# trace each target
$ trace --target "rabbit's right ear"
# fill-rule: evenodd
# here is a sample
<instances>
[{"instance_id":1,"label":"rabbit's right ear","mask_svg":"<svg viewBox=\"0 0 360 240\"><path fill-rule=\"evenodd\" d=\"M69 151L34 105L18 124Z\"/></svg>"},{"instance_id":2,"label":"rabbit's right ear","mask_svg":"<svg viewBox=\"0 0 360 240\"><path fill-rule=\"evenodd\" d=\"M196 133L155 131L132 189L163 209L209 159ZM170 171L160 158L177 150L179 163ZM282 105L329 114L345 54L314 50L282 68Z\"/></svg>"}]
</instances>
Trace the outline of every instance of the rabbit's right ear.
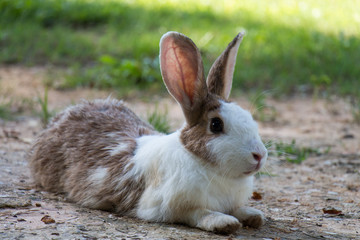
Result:
<instances>
[{"instance_id":1,"label":"rabbit's right ear","mask_svg":"<svg viewBox=\"0 0 360 240\"><path fill-rule=\"evenodd\" d=\"M198 49L191 39L182 34L175 32L168 32L160 39L160 63L161 73L165 84L169 92L177 101L181 106L187 121L189 125L197 124L196 123L199 117L202 104L203 104L208 92L204 76L203 65L199 50Z\"/></svg>"}]
</instances>

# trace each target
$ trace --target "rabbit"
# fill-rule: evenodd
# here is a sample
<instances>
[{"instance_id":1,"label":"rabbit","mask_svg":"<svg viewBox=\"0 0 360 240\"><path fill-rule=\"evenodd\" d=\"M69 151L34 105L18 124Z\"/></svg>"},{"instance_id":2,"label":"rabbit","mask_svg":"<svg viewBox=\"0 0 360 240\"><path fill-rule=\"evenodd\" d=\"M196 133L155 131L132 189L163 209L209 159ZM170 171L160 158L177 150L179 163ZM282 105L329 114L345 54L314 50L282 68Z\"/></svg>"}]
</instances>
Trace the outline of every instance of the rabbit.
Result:
<instances>
[{"instance_id":1,"label":"rabbit","mask_svg":"<svg viewBox=\"0 0 360 240\"><path fill-rule=\"evenodd\" d=\"M213 64L206 80L199 50L191 39L181 33L168 32L160 39L160 68L163 79L168 91L180 106L185 117L185 123L180 129L168 135L157 132L152 126L139 118L121 101L110 98L102 100L84 101L77 105L69 107L52 119L47 128L39 135L30 152L29 164L34 181L37 187L46 191L65 193L69 200L88 208L104 210L153 222L178 223L208 231L227 234L234 232L242 225L257 228L264 224L265 218L261 211L245 206L253 191L253 175L265 164L268 153L259 135L257 123L253 119L250 113L228 99L232 85L232 81L238 48L243 38L243 33L238 34Z\"/></svg>"}]
</instances>

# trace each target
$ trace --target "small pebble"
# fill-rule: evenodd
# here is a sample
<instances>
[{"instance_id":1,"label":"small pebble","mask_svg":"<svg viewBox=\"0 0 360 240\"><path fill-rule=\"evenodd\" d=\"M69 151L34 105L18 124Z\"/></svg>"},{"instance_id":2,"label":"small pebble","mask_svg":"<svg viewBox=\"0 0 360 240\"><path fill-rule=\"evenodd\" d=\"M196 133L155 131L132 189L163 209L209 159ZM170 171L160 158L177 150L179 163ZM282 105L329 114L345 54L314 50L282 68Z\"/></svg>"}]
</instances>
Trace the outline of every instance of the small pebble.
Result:
<instances>
[{"instance_id":1,"label":"small pebble","mask_svg":"<svg viewBox=\"0 0 360 240\"><path fill-rule=\"evenodd\" d=\"M341 138L346 139L353 139L356 137L352 134L346 134Z\"/></svg>"},{"instance_id":2,"label":"small pebble","mask_svg":"<svg viewBox=\"0 0 360 240\"><path fill-rule=\"evenodd\" d=\"M46 224L50 224L55 223L55 220L51 217L48 215L44 215L46 216L42 217L41 221L45 223Z\"/></svg>"}]
</instances>

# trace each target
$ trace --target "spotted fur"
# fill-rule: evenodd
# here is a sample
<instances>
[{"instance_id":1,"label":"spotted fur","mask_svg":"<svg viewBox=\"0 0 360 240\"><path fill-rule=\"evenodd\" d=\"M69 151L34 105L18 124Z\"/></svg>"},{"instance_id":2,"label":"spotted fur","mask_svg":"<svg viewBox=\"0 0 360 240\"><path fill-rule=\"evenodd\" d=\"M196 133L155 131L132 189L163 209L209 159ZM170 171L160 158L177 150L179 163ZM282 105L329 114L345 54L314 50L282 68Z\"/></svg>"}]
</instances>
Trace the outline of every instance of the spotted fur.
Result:
<instances>
[{"instance_id":1,"label":"spotted fur","mask_svg":"<svg viewBox=\"0 0 360 240\"><path fill-rule=\"evenodd\" d=\"M136 148L136 138L151 134L157 134L150 125L142 121L120 101L108 99L91 102L85 102L76 106L70 107L54 118L46 130L42 132L33 146L31 152L30 165L35 182L39 187L51 192L64 192L68 194L68 198L87 207L108 210L114 210L122 213L126 213L133 209L144 188L143 176L131 176L127 174L133 167L132 159ZM120 145L121 151L118 151Z\"/></svg>"},{"instance_id":2,"label":"spotted fur","mask_svg":"<svg viewBox=\"0 0 360 240\"><path fill-rule=\"evenodd\" d=\"M176 100L182 108L186 121L182 128L170 135L163 135L155 131L152 126L140 119L120 101L109 99L86 102L70 107L55 117L46 130L41 133L31 150L29 163L34 180L38 187L49 191L66 193L69 199L83 206L126 214L150 221L180 223L205 230L226 233L236 231L242 222L246 226L259 227L265 222L261 211L245 206L253 187L253 174L263 166L267 157L267 152L258 134L258 128L250 113L228 100L230 92L237 51L243 35L238 34L215 62L206 81L200 53L195 44L187 37L179 33L169 32L163 36L160 42L160 67L164 82L169 92ZM211 125L214 118L220 119L222 123L220 131L214 132Z\"/></svg>"}]
</instances>

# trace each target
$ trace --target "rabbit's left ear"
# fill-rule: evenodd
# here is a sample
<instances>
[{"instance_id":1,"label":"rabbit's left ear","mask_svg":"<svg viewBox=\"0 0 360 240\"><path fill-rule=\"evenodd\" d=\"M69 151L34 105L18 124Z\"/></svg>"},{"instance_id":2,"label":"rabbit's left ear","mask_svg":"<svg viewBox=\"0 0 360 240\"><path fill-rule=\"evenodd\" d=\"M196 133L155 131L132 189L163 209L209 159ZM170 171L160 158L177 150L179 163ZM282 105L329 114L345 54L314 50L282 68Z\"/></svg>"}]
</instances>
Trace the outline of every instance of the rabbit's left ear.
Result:
<instances>
[{"instance_id":1,"label":"rabbit's left ear","mask_svg":"<svg viewBox=\"0 0 360 240\"><path fill-rule=\"evenodd\" d=\"M207 85L209 92L217 95L227 100L231 91L233 75L235 66L238 49L244 35L244 33L239 33L227 47L221 55L217 59L212 66L209 72L207 79Z\"/></svg>"}]
</instances>

